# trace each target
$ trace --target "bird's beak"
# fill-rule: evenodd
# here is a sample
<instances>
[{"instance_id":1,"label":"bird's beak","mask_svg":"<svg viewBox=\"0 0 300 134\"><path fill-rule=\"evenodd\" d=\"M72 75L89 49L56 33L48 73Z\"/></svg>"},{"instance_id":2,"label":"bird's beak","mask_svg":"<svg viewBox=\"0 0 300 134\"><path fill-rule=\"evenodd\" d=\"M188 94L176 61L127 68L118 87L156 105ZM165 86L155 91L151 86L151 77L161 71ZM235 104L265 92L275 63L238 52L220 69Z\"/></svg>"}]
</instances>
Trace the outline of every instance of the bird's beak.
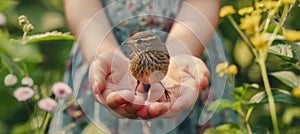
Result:
<instances>
[{"instance_id":1,"label":"bird's beak","mask_svg":"<svg viewBox=\"0 0 300 134\"><path fill-rule=\"evenodd\" d=\"M128 42L125 42L120 45L128 46Z\"/></svg>"}]
</instances>

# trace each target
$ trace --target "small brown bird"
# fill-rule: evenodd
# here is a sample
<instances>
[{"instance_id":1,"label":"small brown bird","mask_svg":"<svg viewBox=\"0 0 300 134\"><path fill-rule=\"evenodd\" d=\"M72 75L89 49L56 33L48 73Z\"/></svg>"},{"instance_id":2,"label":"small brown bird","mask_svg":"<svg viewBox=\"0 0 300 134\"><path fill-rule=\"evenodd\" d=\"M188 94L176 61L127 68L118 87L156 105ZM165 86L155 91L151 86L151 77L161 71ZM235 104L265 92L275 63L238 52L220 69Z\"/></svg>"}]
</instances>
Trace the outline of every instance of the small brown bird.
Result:
<instances>
[{"instance_id":1,"label":"small brown bird","mask_svg":"<svg viewBox=\"0 0 300 134\"><path fill-rule=\"evenodd\" d=\"M137 84L135 88L135 94L138 87L140 83L145 84L149 84L160 83L160 84L164 89L164 93L167 100L168 101L170 101L170 93L165 87L162 83L161 81L165 76L167 73L169 64L169 60L170 58L166 47L159 37L152 34L148 32L138 32L132 36L130 40L124 44L129 46L133 49L133 53L130 56L131 61L130 62L130 70L132 74L137 80Z\"/></svg>"}]
</instances>

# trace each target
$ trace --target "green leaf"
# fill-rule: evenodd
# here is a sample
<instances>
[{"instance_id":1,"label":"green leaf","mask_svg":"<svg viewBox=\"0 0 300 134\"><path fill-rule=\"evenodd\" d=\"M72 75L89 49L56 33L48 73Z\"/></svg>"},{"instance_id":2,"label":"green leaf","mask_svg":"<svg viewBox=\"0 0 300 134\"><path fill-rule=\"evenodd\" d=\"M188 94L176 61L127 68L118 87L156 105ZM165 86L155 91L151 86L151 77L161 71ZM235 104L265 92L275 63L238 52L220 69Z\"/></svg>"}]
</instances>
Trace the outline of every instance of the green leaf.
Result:
<instances>
[{"instance_id":1,"label":"green leaf","mask_svg":"<svg viewBox=\"0 0 300 134\"><path fill-rule=\"evenodd\" d=\"M23 72L20 66L16 63L12 61L9 57L4 54L1 54L0 52L0 56L3 66L4 66L13 73L17 75L23 74L21 73Z\"/></svg>"},{"instance_id":2,"label":"green leaf","mask_svg":"<svg viewBox=\"0 0 300 134\"><path fill-rule=\"evenodd\" d=\"M205 129L207 130L203 133L205 134L244 134L240 129L238 125L237 124L229 123L227 124L226 124L219 126L215 128L211 128Z\"/></svg>"},{"instance_id":3,"label":"green leaf","mask_svg":"<svg viewBox=\"0 0 300 134\"><path fill-rule=\"evenodd\" d=\"M275 45L270 47L268 51L269 51L269 53L273 54L281 58L286 61L293 63L296 63L297 61L297 60L293 52L292 47L293 46L289 45L279 44L280 45Z\"/></svg>"},{"instance_id":4,"label":"green leaf","mask_svg":"<svg viewBox=\"0 0 300 134\"><path fill-rule=\"evenodd\" d=\"M32 122L28 121L22 124L17 124L17 125L13 127L11 134L20 134L33 133L33 131L31 127L31 123Z\"/></svg>"},{"instance_id":5,"label":"green leaf","mask_svg":"<svg viewBox=\"0 0 300 134\"><path fill-rule=\"evenodd\" d=\"M59 40L73 40L77 39L73 36L69 34L71 33L65 33L54 31L53 32L49 32L41 34L31 35L33 36L27 36L24 41L26 45L27 44L37 42L44 41Z\"/></svg>"},{"instance_id":6,"label":"green leaf","mask_svg":"<svg viewBox=\"0 0 300 134\"><path fill-rule=\"evenodd\" d=\"M16 0L0 0L0 4L1 2L0 7L0 12L7 11L5 10L11 9L18 4L18 1Z\"/></svg>"},{"instance_id":7,"label":"green leaf","mask_svg":"<svg viewBox=\"0 0 300 134\"><path fill-rule=\"evenodd\" d=\"M220 99L218 100L217 100L213 102L209 105L208 110L211 111L216 110L216 112L219 112L225 109L230 108L236 110L236 111L240 109L238 108L241 108L239 104L241 103L238 103L232 100L226 99Z\"/></svg>"},{"instance_id":8,"label":"green leaf","mask_svg":"<svg viewBox=\"0 0 300 134\"><path fill-rule=\"evenodd\" d=\"M25 62L34 63L38 63L42 62L43 58L42 54L40 53L39 48L35 45L26 45L22 44L19 40L11 40L8 42L0 43L2 44L1 49L3 49L2 51L7 55L15 62Z\"/></svg>"},{"instance_id":9,"label":"green leaf","mask_svg":"<svg viewBox=\"0 0 300 134\"><path fill-rule=\"evenodd\" d=\"M274 101L278 103L295 104L299 104L298 100L293 97L290 92L283 90L274 88L271 90L274 98ZM263 91L256 93L250 100L248 104L251 105L255 105L268 103L268 98L266 92L267 91Z\"/></svg>"},{"instance_id":10,"label":"green leaf","mask_svg":"<svg viewBox=\"0 0 300 134\"><path fill-rule=\"evenodd\" d=\"M290 71L281 71L272 73L269 74L279 80L286 85L292 88L300 86L300 76L298 76L292 72Z\"/></svg>"},{"instance_id":11,"label":"green leaf","mask_svg":"<svg viewBox=\"0 0 300 134\"><path fill-rule=\"evenodd\" d=\"M276 25L272 24L271 23L267 29L268 34L269 33L273 33L274 29L278 26ZM279 29L279 32L278 30L277 35L282 35L282 29Z\"/></svg>"},{"instance_id":12,"label":"green leaf","mask_svg":"<svg viewBox=\"0 0 300 134\"><path fill-rule=\"evenodd\" d=\"M244 86L236 87L234 90L233 95L236 99L241 100L242 100L244 95L247 91L249 88L254 89L259 89L259 85L257 84L250 84L246 83L244 84L242 85Z\"/></svg>"}]
</instances>

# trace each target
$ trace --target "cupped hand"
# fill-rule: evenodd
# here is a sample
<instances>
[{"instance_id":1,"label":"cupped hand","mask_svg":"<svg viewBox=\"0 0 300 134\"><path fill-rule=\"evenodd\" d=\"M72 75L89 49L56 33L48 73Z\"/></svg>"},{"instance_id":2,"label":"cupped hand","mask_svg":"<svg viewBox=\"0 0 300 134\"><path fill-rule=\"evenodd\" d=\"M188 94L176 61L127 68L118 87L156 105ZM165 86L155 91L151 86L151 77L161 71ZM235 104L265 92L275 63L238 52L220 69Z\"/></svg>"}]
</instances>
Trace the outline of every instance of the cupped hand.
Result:
<instances>
[{"instance_id":1,"label":"cupped hand","mask_svg":"<svg viewBox=\"0 0 300 134\"><path fill-rule=\"evenodd\" d=\"M122 118L128 118L132 119L137 118L136 112L143 107L145 100L143 97L134 95L132 89L135 85L135 81L133 77L129 74L128 70L128 66L129 62L127 58L121 54L109 52L103 53L97 56L90 66L89 73L89 80L93 87L94 97L97 102L108 107L111 111L113 113L118 116Z\"/></svg>"},{"instance_id":2,"label":"cupped hand","mask_svg":"<svg viewBox=\"0 0 300 134\"><path fill-rule=\"evenodd\" d=\"M165 86L171 93L170 98L171 96L171 100L169 103L166 99L163 92L164 91L163 87L159 84L152 84L148 94L148 98L146 103L147 105L138 111L138 116L145 119L154 118L162 114L164 118L170 118L178 115L181 110L192 107L195 103L200 93L201 89L207 87L209 83L210 74L206 66L202 60L198 58L191 55L186 55L183 54L171 57L170 63L167 75L163 80ZM164 113L159 110L165 109L166 107L168 111Z\"/></svg>"},{"instance_id":3,"label":"cupped hand","mask_svg":"<svg viewBox=\"0 0 300 134\"><path fill-rule=\"evenodd\" d=\"M165 105L157 103L158 104L150 104L152 105L145 104L145 95L144 88L141 84L137 90L137 95L134 95L133 89L135 88L136 84L136 79L130 74L129 67L129 59L122 54L118 53L107 52L102 54L98 55L92 63L89 70L89 80L93 87L94 97L97 102L109 108L111 111L113 113L121 118L128 118L133 119L138 118L138 112L142 110L147 109L151 114L148 118L154 118L163 114L168 111L167 107Z\"/></svg>"}]
</instances>

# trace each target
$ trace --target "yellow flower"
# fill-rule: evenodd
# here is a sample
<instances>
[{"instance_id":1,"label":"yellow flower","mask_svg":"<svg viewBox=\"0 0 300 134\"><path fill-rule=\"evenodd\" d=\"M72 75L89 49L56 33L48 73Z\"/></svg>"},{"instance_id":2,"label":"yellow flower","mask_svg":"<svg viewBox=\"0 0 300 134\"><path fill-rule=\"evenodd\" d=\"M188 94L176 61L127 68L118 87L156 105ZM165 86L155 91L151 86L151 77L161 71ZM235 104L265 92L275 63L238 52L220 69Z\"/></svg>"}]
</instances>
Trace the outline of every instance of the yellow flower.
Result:
<instances>
[{"instance_id":1,"label":"yellow flower","mask_svg":"<svg viewBox=\"0 0 300 134\"><path fill-rule=\"evenodd\" d=\"M284 30L284 33L283 33L286 40L293 41L295 41L300 40L300 31L292 30Z\"/></svg>"},{"instance_id":2,"label":"yellow flower","mask_svg":"<svg viewBox=\"0 0 300 134\"><path fill-rule=\"evenodd\" d=\"M281 5L280 1L276 2L278 1L265 1L265 4L264 5L266 9L273 9L279 6L281 6ZM278 2L279 2L279 3L278 4Z\"/></svg>"},{"instance_id":3,"label":"yellow flower","mask_svg":"<svg viewBox=\"0 0 300 134\"><path fill-rule=\"evenodd\" d=\"M226 62L222 62L218 64L217 64L216 68L216 72L218 73L220 77L222 77L226 74L224 73L227 73L227 68L229 64L227 63L229 62L224 61Z\"/></svg>"},{"instance_id":4,"label":"yellow flower","mask_svg":"<svg viewBox=\"0 0 300 134\"><path fill-rule=\"evenodd\" d=\"M241 15L247 14L251 13L254 9L253 7L249 6L250 7L245 7L238 10L238 14Z\"/></svg>"},{"instance_id":5,"label":"yellow flower","mask_svg":"<svg viewBox=\"0 0 300 134\"><path fill-rule=\"evenodd\" d=\"M228 5L224 6L220 9L220 11L219 16L222 17L224 17L228 15L235 14L236 12L234 8L232 7L234 6Z\"/></svg>"},{"instance_id":6,"label":"yellow flower","mask_svg":"<svg viewBox=\"0 0 300 134\"><path fill-rule=\"evenodd\" d=\"M235 75L238 73L238 69L236 65L232 64L227 68L227 70L228 74Z\"/></svg>"},{"instance_id":7,"label":"yellow flower","mask_svg":"<svg viewBox=\"0 0 300 134\"><path fill-rule=\"evenodd\" d=\"M255 31L259 24L261 17L261 15L259 14L250 14L252 15L247 15L244 17L240 19L240 27L242 30L246 30L247 33L251 33Z\"/></svg>"},{"instance_id":8,"label":"yellow flower","mask_svg":"<svg viewBox=\"0 0 300 134\"><path fill-rule=\"evenodd\" d=\"M251 36L250 40L254 46L257 50L266 50L268 49L266 37L266 33L259 33L255 34L252 38Z\"/></svg>"},{"instance_id":9,"label":"yellow flower","mask_svg":"<svg viewBox=\"0 0 300 134\"><path fill-rule=\"evenodd\" d=\"M273 9L274 9L281 6L282 2L281 4L281 1L267 0L263 0L265 1L256 2L255 5L256 7L262 9L263 11L267 11Z\"/></svg>"},{"instance_id":10,"label":"yellow flower","mask_svg":"<svg viewBox=\"0 0 300 134\"><path fill-rule=\"evenodd\" d=\"M229 64L226 60L225 62L220 62L222 63L217 64L216 68L216 72L218 73L220 77L222 77L226 74L235 75L238 73L238 69L236 65L232 64L229 66Z\"/></svg>"},{"instance_id":11,"label":"yellow flower","mask_svg":"<svg viewBox=\"0 0 300 134\"><path fill-rule=\"evenodd\" d=\"M296 0L282 0L282 3L285 4L291 4Z\"/></svg>"}]
</instances>

